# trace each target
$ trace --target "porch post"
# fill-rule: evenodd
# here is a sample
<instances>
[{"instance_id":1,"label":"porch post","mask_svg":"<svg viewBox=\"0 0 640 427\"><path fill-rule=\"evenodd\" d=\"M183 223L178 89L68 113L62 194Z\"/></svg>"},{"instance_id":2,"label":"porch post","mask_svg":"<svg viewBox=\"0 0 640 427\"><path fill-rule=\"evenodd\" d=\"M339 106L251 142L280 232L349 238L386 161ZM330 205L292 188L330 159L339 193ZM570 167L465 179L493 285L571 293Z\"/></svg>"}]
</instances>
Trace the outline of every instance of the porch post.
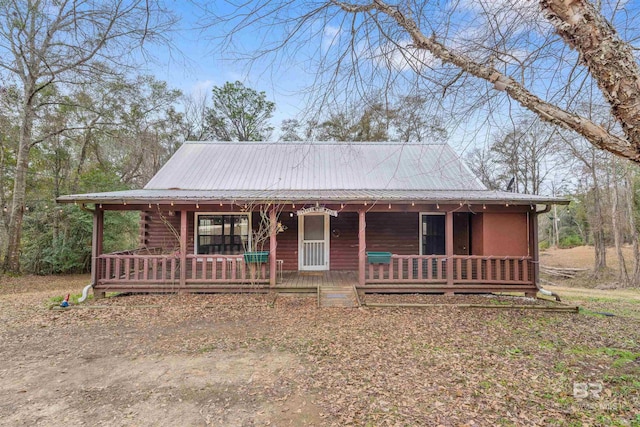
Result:
<instances>
[{"instance_id":1,"label":"porch post","mask_svg":"<svg viewBox=\"0 0 640 427\"><path fill-rule=\"evenodd\" d=\"M103 249L104 219L104 211L96 205L93 214L92 245L91 272L91 282L94 286L97 285L100 277L99 270L98 272L100 266L98 261L99 257L102 253ZM94 288L94 298L105 298L105 291L96 291Z\"/></svg>"},{"instance_id":2,"label":"porch post","mask_svg":"<svg viewBox=\"0 0 640 427\"><path fill-rule=\"evenodd\" d=\"M454 254L453 229L453 212L447 211L445 217L445 239L446 265L446 269L447 287L453 287L454 283L454 273L453 269L454 265L453 258ZM452 291L444 293L448 295L453 295Z\"/></svg>"},{"instance_id":3,"label":"porch post","mask_svg":"<svg viewBox=\"0 0 640 427\"><path fill-rule=\"evenodd\" d=\"M538 225L538 213L534 211L529 214L530 218L529 224L530 224L529 234L530 236L530 255L532 259L531 272L531 279L536 287L539 281L539 256ZM524 293L527 296L535 297L537 292L534 292L531 294Z\"/></svg>"},{"instance_id":4,"label":"porch post","mask_svg":"<svg viewBox=\"0 0 640 427\"><path fill-rule=\"evenodd\" d=\"M183 293L186 288L187 266L187 235L188 233L187 210L181 210L180 218L181 222L180 235L180 272L179 293Z\"/></svg>"},{"instance_id":5,"label":"porch post","mask_svg":"<svg viewBox=\"0 0 640 427\"><path fill-rule=\"evenodd\" d=\"M270 264L269 281L270 287L275 287L277 279L277 255L276 251L277 247L277 242L276 238L277 230L277 217L276 206L273 204L269 212L269 222L270 230L269 239L270 245L269 260Z\"/></svg>"},{"instance_id":6,"label":"porch post","mask_svg":"<svg viewBox=\"0 0 640 427\"><path fill-rule=\"evenodd\" d=\"M358 283L361 287L365 285L366 259L366 231L365 210L358 210L359 218L359 227L358 238L359 242L358 263L359 268L358 273Z\"/></svg>"}]
</instances>

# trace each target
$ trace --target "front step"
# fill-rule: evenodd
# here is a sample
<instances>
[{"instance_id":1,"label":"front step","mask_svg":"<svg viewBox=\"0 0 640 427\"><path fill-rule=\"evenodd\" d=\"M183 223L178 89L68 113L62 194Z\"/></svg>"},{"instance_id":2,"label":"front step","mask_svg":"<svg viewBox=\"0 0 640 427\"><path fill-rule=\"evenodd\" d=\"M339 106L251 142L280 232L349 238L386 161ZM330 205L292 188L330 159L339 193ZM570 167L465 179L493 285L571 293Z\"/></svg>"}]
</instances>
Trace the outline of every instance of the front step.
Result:
<instances>
[{"instance_id":1,"label":"front step","mask_svg":"<svg viewBox=\"0 0 640 427\"><path fill-rule=\"evenodd\" d=\"M319 307L337 307L352 308L358 306L358 300L355 294L355 288L352 286L337 286L333 285L329 286L325 285L318 286L318 303Z\"/></svg>"}]
</instances>

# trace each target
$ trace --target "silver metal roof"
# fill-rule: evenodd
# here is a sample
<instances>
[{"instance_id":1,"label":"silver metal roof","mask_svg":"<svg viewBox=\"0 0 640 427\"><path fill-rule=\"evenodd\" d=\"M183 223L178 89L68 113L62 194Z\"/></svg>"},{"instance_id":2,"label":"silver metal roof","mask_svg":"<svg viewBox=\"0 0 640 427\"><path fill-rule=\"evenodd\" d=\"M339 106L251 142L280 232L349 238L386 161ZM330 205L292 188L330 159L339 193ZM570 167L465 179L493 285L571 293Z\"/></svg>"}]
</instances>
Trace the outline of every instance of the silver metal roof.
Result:
<instances>
[{"instance_id":1,"label":"silver metal roof","mask_svg":"<svg viewBox=\"0 0 640 427\"><path fill-rule=\"evenodd\" d=\"M447 144L380 143L290 142L265 143L251 142L232 143L226 142L189 142L184 144L143 189L126 191L71 195L59 197L58 202L101 203L160 203L172 201L179 203L289 201L322 201L331 202L368 201L419 202L506 203L521 204L568 203L564 199L487 190Z\"/></svg>"},{"instance_id":2,"label":"silver metal roof","mask_svg":"<svg viewBox=\"0 0 640 427\"><path fill-rule=\"evenodd\" d=\"M325 142L318 143L288 142L269 143L247 142L234 143L206 142L190 142L184 144L144 188L147 189L224 190L479 190L486 189L475 177L448 145L442 144L373 143L347 143Z\"/></svg>"}]
</instances>

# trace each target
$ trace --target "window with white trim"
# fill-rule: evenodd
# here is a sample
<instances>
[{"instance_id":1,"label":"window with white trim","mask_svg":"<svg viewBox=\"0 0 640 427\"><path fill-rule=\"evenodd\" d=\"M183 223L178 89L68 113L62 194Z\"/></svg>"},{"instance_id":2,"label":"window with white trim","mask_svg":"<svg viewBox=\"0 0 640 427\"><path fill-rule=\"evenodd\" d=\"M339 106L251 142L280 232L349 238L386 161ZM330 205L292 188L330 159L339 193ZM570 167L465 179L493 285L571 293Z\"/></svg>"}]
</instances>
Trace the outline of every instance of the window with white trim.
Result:
<instances>
[{"instance_id":1,"label":"window with white trim","mask_svg":"<svg viewBox=\"0 0 640 427\"><path fill-rule=\"evenodd\" d=\"M201 214L196 214L195 223L195 250L196 254L211 254L232 255L241 254L250 249L250 219L249 214L203 213Z\"/></svg>"}]
</instances>

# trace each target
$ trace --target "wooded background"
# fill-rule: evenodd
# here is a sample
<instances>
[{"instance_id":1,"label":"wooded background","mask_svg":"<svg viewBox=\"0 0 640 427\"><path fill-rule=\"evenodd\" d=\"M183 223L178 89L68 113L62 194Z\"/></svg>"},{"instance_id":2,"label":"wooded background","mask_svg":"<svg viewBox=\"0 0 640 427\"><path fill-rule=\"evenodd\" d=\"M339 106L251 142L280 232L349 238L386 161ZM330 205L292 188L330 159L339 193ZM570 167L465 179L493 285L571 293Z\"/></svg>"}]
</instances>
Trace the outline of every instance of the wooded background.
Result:
<instances>
[{"instance_id":1,"label":"wooded background","mask_svg":"<svg viewBox=\"0 0 640 427\"><path fill-rule=\"evenodd\" d=\"M394 5L378 0L353 3L275 1L251 3L218 9L196 2L202 14L200 31L216 31L211 43L231 58L245 57L252 66L268 60L273 68L286 61L314 60L314 76L303 112L276 125L271 121L276 107L269 95L240 82L227 82L204 96L186 95L155 76L138 73L138 64L151 58L153 49L172 48L172 33L180 21L179 13L160 1L75 1L31 0L0 3L0 191L0 249L5 273L30 272L40 274L86 271L90 264L91 216L76 206L56 205L58 195L141 188L185 140L219 139L244 141L267 140L403 141L452 143L488 188L567 197L573 201L568 207L555 207L540 221L541 247L594 244L596 276L606 270L607 262L620 264L618 281L625 286L640 283L640 252L638 238L639 137L637 131L640 74L636 56L640 22L635 4L608 1L590 2L585 0L525 2L512 0L469 2L404 2ZM137 246L138 213L107 213L105 228L105 251L128 249ZM246 30L257 33L281 31L258 48L242 51L235 42ZM488 137L476 139L460 132L462 124L479 117ZM616 246L618 260L606 260L605 246ZM632 245L633 259L625 261L621 255L623 244ZM300 49L316 40L320 49Z\"/></svg>"}]
</instances>

